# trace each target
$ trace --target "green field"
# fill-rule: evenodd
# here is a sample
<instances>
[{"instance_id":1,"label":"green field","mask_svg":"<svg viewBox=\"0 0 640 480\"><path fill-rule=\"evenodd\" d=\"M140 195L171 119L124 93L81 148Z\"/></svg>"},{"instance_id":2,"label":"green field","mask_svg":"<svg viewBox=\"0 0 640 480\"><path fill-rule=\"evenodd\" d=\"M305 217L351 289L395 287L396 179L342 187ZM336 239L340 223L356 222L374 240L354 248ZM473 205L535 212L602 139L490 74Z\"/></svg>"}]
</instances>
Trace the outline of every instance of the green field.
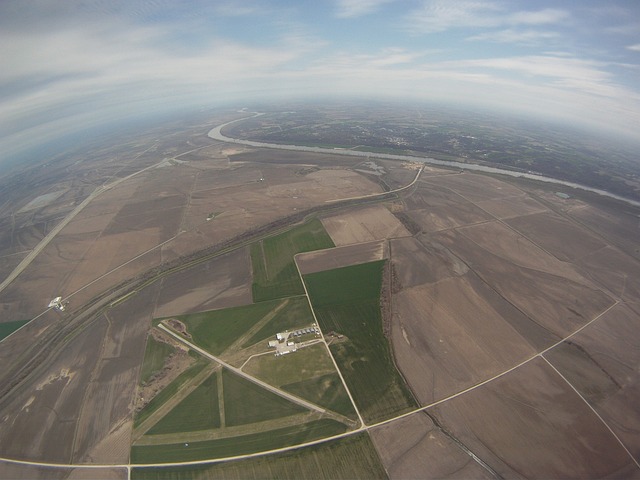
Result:
<instances>
[{"instance_id":1,"label":"green field","mask_svg":"<svg viewBox=\"0 0 640 480\"><path fill-rule=\"evenodd\" d=\"M251 245L251 256L253 275L253 302L258 302L272 299L304 294L304 290L297 271L293 258L295 254L305 252L334 247L334 244L319 220L316 219L277 235L265 239Z\"/></svg>"},{"instance_id":2,"label":"green field","mask_svg":"<svg viewBox=\"0 0 640 480\"><path fill-rule=\"evenodd\" d=\"M304 277L316 315L323 331L333 331L343 334L349 341L331 344L330 349L343 374L360 412L368 423L383 420L417 407L412 395L394 364L390 347L387 339L384 335L379 304L384 261L379 261L315 273Z\"/></svg>"},{"instance_id":3,"label":"green field","mask_svg":"<svg viewBox=\"0 0 640 480\"><path fill-rule=\"evenodd\" d=\"M217 428L221 427L218 397L217 378L218 373L213 373L209 377L156 424L151 429L146 432L146 435L163 434L183 432L187 432Z\"/></svg>"},{"instance_id":4,"label":"green field","mask_svg":"<svg viewBox=\"0 0 640 480\"><path fill-rule=\"evenodd\" d=\"M134 468L130 477L134 480L188 480L195 479L204 480L225 479L230 480L279 479L288 480L329 478L338 480L347 479L387 479L387 474L367 433L360 433L341 439L283 453L224 463L194 466L154 468Z\"/></svg>"},{"instance_id":5,"label":"green field","mask_svg":"<svg viewBox=\"0 0 640 480\"><path fill-rule=\"evenodd\" d=\"M220 355L232 344L261 319L281 303L277 300L243 306L210 311L175 317L184 323L192 337L193 343L199 346L214 355Z\"/></svg>"},{"instance_id":6,"label":"green field","mask_svg":"<svg viewBox=\"0 0 640 480\"><path fill-rule=\"evenodd\" d=\"M30 321L31 320L25 320L21 321L15 321L0 323L0 341L7 337L15 331Z\"/></svg>"},{"instance_id":7,"label":"green field","mask_svg":"<svg viewBox=\"0 0 640 480\"><path fill-rule=\"evenodd\" d=\"M224 368L223 373L223 394L225 409L226 426L236 426L284 417L308 411L307 409L267 390L246 379L235 374Z\"/></svg>"},{"instance_id":8,"label":"green field","mask_svg":"<svg viewBox=\"0 0 640 480\"><path fill-rule=\"evenodd\" d=\"M290 297L287 306L277 313L274 317L243 344L242 349L261 341L274 337L276 333L288 330L292 330L297 327L310 326L314 321L307 299L304 295L297 297Z\"/></svg>"},{"instance_id":9,"label":"green field","mask_svg":"<svg viewBox=\"0 0 640 480\"><path fill-rule=\"evenodd\" d=\"M135 415L134 427L139 425L162 405L166 402L188 381L194 377L210 364L207 360L194 353L193 356L197 358L196 363L192 365L175 379L165 388L161 391L139 412Z\"/></svg>"},{"instance_id":10,"label":"green field","mask_svg":"<svg viewBox=\"0 0 640 480\"><path fill-rule=\"evenodd\" d=\"M345 432L347 427L343 424L329 419L322 419L299 425L245 435L204 441L185 443L153 445L134 445L131 450L131 463L161 463L200 460L214 458L220 458L270 450L307 442L321 438L335 435ZM161 478L169 478L165 476Z\"/></svg>"},{"instance_id":11,"label":"green field","mask_svg":"<svg viewBox=\"0 0 640 480\"><path fill-rule=\"evenodd\" d=\"M336 372L284 385L281 388L286 391L302 398L352 419L357 420L357 415L339 376Z\"/></svg>"},{"instance_id":12,"label":"green field","mask_svg":"<svg viewBox=\"0 0 640 480\"><path fill-rule=\"evenodd\" d=\"M254 358L243 368L244 372L275 386L304 380L319 375L335 372L335 367L324 345L319 343L299 350L291 354L277 357L273 355L266 355Z\"/></svg>"},{"instance_id":13,"label":"green field","mask_svg":"<svg viewBox=\"0 0 640 480\"><path fill-rule=\"evenodd\" d=\"M167 357L176 350L174 347L164 342L156 340L152 335L149 335L147 341L143 363L140 376L140 383L143 384L147 382L152 376L162 370L164 366Z\"/></svg>"}]
</instances>

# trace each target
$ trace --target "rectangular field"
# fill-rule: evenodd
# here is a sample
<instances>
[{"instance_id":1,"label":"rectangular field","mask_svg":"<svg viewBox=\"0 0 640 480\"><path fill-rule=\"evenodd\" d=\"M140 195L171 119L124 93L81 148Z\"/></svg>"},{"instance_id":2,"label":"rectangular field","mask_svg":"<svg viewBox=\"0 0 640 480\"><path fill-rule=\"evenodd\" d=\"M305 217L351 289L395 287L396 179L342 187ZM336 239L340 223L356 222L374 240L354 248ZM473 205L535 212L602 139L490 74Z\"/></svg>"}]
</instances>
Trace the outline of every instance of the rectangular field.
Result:
<instances>
[{"instance_id":1,"label":"rectangular field","mask_svg":"<svg viewBox=\"0 0 640 480\"><path fill-rule=\"evenodd\" d=\"M322 219L323 224L336 246L343 246L357 243L361 243L390 238L402 237L411 235L398 219L384 206L378 205L354 210Z\"/></svg>"},{"instance_id":2,"label":"rectangular field","mask_svg":"<svg viewBox=\"0 0 640 480\"><path fill-rule=\"evenodd\" d=\"M372 241L374 242L356 244L300 254L296 255L295 260L302 275L310 274L320 271L383 260L387 258L388 254L385 241Z\"/></svg>"},{"instance_id":3,"label":"rectangular field","mask_svg":"<svg viewBox=\"0 0 640 480\"><path fill-rule=\"evenodd\" d=\"M347 428L344 424L328 419L323 419L300 425L246 435L197 442L170 444L133 446L131 452L131 462L135 464L144 463L162 463L220 458L270 450L307 442L320 438L336 435L344 432Z\"/></svg>"},{"instance_id":4,"label":"rectangular field","mask_svg":"<svg viewBox=\"0 0 640 480\"><path fill-rule=\"evenodd\" d=\"M295 254L334 247L334 244L318 219L309 222L277 235L265 239L251 246L251 258L253 270L253 298L255 302L303 294L304 292L293 258Z\"/></svg>"},{"instance_id":5,"label":"rectangular field","mask_svg":"<svg viewBox=\"0 0 640 480\"><path fill-rule=\"evenodd\" d=\"M346 337L330 345L331 351L353 395L358 408L367 422L379 421L407 411L416 406L415 400L395 367L389 343L383 332L380 304L380 294L384 261L370 263L310 274L304 277L316 315L324 332L334 331Z\"/></svg>"},{"instance_id":6,"label":"rectangular field","mask_svg":"<svg viewBox=\"0 0 640 480\"><path fill-rule=\"evenodd\" d=\"M295 480L311 478L330 478L338 480L351 480L356 478L369 479L387 479L385 470L368 435L364 432L342 439L288 452L223 463L194 466L174 467L132 468L131 480L162 480L169 478L176 480L190 480L194 478L211 480L221 478L232 480L240 480L274 478Z\"/></svg>"}]
</instances>

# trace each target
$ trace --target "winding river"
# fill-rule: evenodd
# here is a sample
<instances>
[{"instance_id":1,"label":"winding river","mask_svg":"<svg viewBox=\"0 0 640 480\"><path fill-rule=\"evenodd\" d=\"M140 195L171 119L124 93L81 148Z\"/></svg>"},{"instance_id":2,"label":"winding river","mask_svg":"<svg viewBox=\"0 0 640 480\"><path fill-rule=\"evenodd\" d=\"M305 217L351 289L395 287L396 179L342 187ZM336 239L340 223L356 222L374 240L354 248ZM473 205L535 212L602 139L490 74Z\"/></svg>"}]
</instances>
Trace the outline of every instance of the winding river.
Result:
<instances>
[{"instance_id":1,"label":"winding river","mask_svg":"<svg viewBox=\"0 0 640 480\"><path fill-rule=\"evenodd\" d=\"M215 140L255 147L338 155L361 157L372 157L384 159L417 162L421 162L429 165L451 167L465 170L496 174L529 179L537 181L561 185L594 193L621 201L640 208L640 202L617 195L603 190L536 174L517 172L499 168L481 165L439 160L428 157L423 157L349 150L350 149L316 147L270 143L232 138L222 135L221 130L226 126L263 115L265 113L257 113L250 116L231 121L218 126L209 131L208 136Z\"/></svg>"}]
</instances>

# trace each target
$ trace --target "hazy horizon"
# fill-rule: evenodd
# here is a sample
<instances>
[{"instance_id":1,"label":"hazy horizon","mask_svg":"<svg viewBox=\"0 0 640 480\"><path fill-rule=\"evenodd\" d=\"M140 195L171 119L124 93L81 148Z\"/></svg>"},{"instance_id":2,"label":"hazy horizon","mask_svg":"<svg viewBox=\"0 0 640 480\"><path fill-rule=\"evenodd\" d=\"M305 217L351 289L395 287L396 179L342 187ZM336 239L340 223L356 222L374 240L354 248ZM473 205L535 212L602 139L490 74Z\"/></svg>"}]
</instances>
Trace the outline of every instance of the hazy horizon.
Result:
<instances>
[{"instance_id":1,"label":"hazy horizon","mask_svg":"<svg viewBox=\"0 0 640 480\"><path fill-rule=\"evenodd\" d=\"M0 3L0 19L4 65L0 74L1 164L21 152L82 130L151 115L233 103L357 96L388 100L451 103L464 108L483 108L635 138L640 118L640 3L619 0L605 5L596 1L574 2L423 1L351 0L290 5L286 2L191 2L184 4L163 1L95 2L8 1Z\"/></svg>"}]
</instances>

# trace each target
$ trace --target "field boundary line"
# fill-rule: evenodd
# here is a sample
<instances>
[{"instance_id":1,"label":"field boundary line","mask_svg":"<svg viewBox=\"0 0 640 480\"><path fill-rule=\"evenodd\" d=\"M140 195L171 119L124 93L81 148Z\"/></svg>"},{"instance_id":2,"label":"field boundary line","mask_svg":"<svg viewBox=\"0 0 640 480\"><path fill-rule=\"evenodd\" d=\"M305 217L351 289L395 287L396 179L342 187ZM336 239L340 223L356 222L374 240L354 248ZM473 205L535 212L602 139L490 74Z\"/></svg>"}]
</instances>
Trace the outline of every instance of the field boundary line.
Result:
<instances>
[{"instance_id":1,"label":"field boundary line","mask_svg":"<svg viewBox=\"0 0 640 480\"><path fill-rule=\"evenodd\" d=\"M298 266L297 259L298 253L292 257L305 292L306 297L316 325L321 337L321 341L325 346L326 349L343 384L360 422L360 428L366 427L366 425L362 416L348 387L346 382L338 365L330 350L329 346L326 341L319 322L315 313L307 288L306 284Z\"/></svg>"},{"instance_id":2,"label":"field boundary line","mask_svg":"<svg viewBox=\"0 0 640 480\"><path fill-rule=\"evenodd\" d=\"M640 464L631 453L619 437L602 417L594 408L584 397L571 383L544 355L540 355L544 360L568 385L580 398L597 417L602 423L610 432L622 447L629 456L636 466L640 469Z\"/></svg>"}]
</instances>

